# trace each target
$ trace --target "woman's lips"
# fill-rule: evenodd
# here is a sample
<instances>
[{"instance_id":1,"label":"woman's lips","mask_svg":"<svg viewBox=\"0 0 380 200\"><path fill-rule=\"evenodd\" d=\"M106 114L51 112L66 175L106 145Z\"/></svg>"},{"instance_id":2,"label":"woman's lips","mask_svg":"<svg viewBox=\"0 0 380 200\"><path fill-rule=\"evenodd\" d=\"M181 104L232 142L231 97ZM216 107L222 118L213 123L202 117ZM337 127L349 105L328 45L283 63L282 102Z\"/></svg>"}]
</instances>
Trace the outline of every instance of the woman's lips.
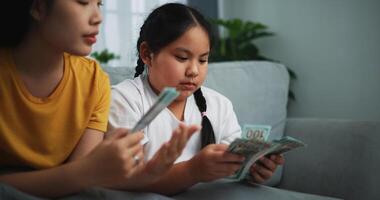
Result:
<instances>
[{"instance_id":1,"label":"woman's lips","mask_svg":"<svg viewBox=\"0 0 380 200\"><path fill-rule=\"evenodd\" d=\"M95 44L97 40L96 35L97 34L93 34L91 35L85 35L84 38L86 43L90 45L94 44L94 42Z\"/></svg>"}]
</instances>

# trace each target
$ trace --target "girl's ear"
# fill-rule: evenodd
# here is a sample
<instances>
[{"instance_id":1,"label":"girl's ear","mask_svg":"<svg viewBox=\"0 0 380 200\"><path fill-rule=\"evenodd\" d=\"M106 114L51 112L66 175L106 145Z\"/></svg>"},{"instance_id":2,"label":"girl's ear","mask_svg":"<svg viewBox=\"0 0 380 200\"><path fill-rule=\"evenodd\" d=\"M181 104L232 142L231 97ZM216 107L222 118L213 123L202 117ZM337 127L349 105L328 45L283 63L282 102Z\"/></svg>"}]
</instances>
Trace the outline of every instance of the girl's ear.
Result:
<instances>
[{"instance_id":1,"label":"girl's ear","mask_svg":"<svg viewBox=\"0 0 380 200\"><path fill-rule=\"evenodd\" d=\"M34 0L30 10L30 13L34 20L39 21L45 16L46 16L47 11L46 2L45 2L42 0Z\"/></svg>"},{"instance_id":2,"label":"girl's ear","mask_svg":"<svg viewBox=\"0 0 380 200\"><path fill-rule=\"evenodd\" d=\"M140 51L140 57L144 63L146 65L151 66L152 58L152 53L149 48L148 43L144 41L144 43L143 41L140 45L139 53Z\"/></svg>"}]
</instances>

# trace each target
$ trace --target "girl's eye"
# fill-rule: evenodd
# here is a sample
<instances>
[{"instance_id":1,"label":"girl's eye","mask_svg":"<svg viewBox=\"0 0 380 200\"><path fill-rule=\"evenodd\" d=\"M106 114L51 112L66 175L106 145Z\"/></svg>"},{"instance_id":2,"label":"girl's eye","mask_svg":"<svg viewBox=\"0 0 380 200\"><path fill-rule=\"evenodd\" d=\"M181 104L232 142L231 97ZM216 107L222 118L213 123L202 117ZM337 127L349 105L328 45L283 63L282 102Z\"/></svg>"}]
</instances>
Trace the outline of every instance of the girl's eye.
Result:
<instances>
[{"instance_id":1,"label":"girl's eye","mask_svg":"<svg viewBox=\"0 0 380 200\"><path fill-rule=\"evenodd\" d=\"M89 4L89 1L87 0L88 1L84 0L79 0L78 3L84 6L85 6ZM97 6L98 4L98 8L99 7L103 6L103 1L98 1Z\"/></svg>"},{"instance_id":2,"label":"girl's eye","mask_svg":"<svg viewBox=\"0 0 380 200\"><path fill-rule=\"evenodd\" d=\"M208 62L208 56L203 56L205 57L200 57L199 60L199 62L203 64Z\"/></svg>"},{"instance_id":3,"label":"girl's eye","mask_svg":"<svg viewBox=\"0 0 380 200\"><path fill-rule=\"evenodd\" d=\"M88 1L80 0L78 2L78 3L85 6L86 5L90 4L89 3Z\"/></svg>"},{"instance_id":4,"label":"girl's eye","mask_svg":"<svg viewBox=\"0 0 380 200\"><path fill-rule=\"evenodd\" d=\"M174 56L180 61L185 61L189 58L183 56Z\"/></svg>"},{"instance_id":5,"label":"girl's eye","mask_svg":"<svg viewBox=\"0 0 380 200\"><path fill-rule=\"evenodd\" d=\"M203 64L203 63L207 63L209 61L206 59L202 59L198 61Z\"/></svg>"}]
</instances>

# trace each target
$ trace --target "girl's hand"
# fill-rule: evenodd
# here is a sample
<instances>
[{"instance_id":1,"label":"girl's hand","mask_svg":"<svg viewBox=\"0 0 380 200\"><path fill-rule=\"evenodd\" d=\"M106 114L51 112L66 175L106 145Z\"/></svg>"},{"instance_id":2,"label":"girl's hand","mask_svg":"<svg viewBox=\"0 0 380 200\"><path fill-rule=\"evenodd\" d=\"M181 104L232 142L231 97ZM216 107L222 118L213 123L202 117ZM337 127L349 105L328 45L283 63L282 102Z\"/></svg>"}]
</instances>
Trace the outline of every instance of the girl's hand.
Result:
<instances>
[{"instance_id":1,"label":"girl's hand","mask_svg":"<svg viewBox=\"0 0 380 200\"><path fill-rule=\"evenodd\" d=\"M89 179L94 181L93 185L110 186L120 182L125 182L143 163L135 159L143 160L143 146L139 143L143 139L143 135L141 132L132 134L128 134L128 129L115 129L109 137L108 137L102 142L87 156L83 160L85 167L88 170L84 173L89 174Z\"/></svg>"},{"instance_id":2,"label":"girl's hand","mask_svg":"<svg viewBox=\"0 0 380 200\"><path fill-rule=\"evenodd\" d=\"M228 145L222 144L210 144L204 148L189 161L190 171L195 177L197 182L205 182L212 181L217 179L226 177L232 175L240 168L242 163L244 160L244 156L239 155L227 152Z\"/></svg>"},{"instance_id":3,"label":"girl's hand","mask_svg":"<svg viewBox=\"0 0 380 200\"><path fill-rule=\"evenodd\" d=\"M265 156L259 159L259 161L252 165L250 169L251 182L256 183L263 183L272 177L278 165L283 165L285 161L283 156L281 155L271 155L269 158L265 157Z\"/></svg>"}]
</instances>

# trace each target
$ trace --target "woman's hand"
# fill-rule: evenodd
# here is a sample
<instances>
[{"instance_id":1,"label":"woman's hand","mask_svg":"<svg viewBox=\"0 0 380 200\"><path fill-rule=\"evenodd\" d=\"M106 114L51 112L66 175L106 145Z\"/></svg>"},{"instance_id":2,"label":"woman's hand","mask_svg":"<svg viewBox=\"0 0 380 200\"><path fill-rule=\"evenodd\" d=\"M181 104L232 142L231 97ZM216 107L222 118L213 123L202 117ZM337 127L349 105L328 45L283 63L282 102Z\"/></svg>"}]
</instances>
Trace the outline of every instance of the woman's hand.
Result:
<instances>
[{"instance_id":1,"label":"woman's hand","mask_svg":"<svg viewBox=\"0 0 380 200\"><path fill-rule=\"evenodd\" d=\"M171 138L168 142L164 143L151 159L137 168L136 169L129 178L122 183L113 185L112 188L123 189L137 190L142 188L153 183L163 176L168 170L170 170L176 160L181 154L191 136L201 128L196 125L192 125L188 126L181 123L178 128L174 130Z\"/></svg>"},{"instance_id":2,"label":"woman's hand","mask_svg":"<svg viewBox=\"0 0 380 200\"><path fill-rule=\"evenodd\" d=\"M272 177L278 165L283 165L285 161L283 156L281 155L270 155L269 158L265 157L265 156L259 159L259 161L253 164L250 169L251 182L256 183L263 183Z\"/></svg>"},{"instance_id":3,"label":"woman's hand","mask_svg":"<svg viewBox=\"0 0 380 200\"><path fill-rule=\"evenodd\" d=\"M188 126L184 124L180 124L178 128L174 130L172 137L169 141L162 145L160 149L156 153L151 160L148 161L146 165L146 172L154 176L161 175L171 168L171 167L179 156L183 153L182 152L191 136L201 128L196 125L192 125Z\"/></svg>"},{"instance_id":4,"label":"woman's hand","mask_svg":"<svg viewBox=\"0 0 380 200\"><path fill-rule=\"evenodd\" d=\"M84 164L87 169L86 173L90 175L89 179L94 181L93 185L110 186L116 183L124 182L135 173L138 168L142 166L142 162L138 162L135 158L143 159L143 146L139 143L143 139L143 135L141 132L132 134L128 134L128 129L116 129L87 156L83 160Z\"/></svg>"}]
</instances>

